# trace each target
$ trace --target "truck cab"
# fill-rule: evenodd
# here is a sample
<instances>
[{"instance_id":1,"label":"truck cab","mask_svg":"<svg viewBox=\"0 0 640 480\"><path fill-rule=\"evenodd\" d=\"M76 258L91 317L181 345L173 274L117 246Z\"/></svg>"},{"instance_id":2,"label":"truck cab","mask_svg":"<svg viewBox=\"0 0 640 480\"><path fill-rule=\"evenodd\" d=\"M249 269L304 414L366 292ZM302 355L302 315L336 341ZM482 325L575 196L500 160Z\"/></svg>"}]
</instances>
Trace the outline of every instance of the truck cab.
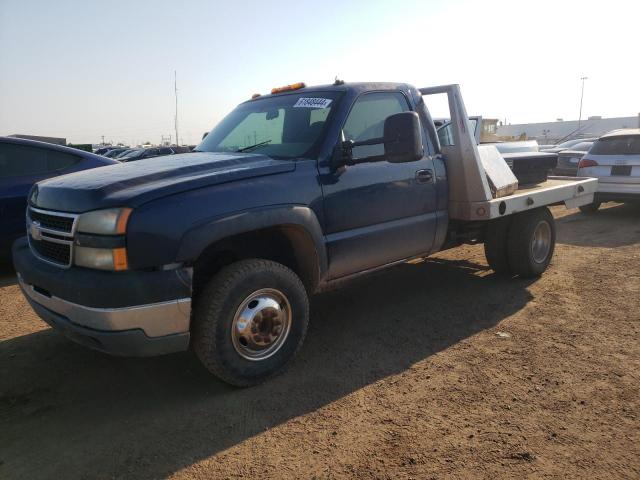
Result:
<instances>
[{"instance_id":1,"label":"truck cab","mask_svg":"<svg viewBox=\"0 0 640 480\"><path fill-rule=\"evenodd\" d=\"M31 190L27 212L27 235L12 248L21 290L42 319L77 342L102 351L123 355L155 355L193 348L207 370L235 386L254 385L282 371L300 348L308 327L310 295L346 279L468 242L487 243L489 263L497 270L531 277L543 273L552 257L556 231L544 202L592 202L594 184L588 179L539 188L496 199L490 175L485 171L457 86L420 90L402 83L338 83L315 87L296 84L274 89L269 95L255 95L227 115L201 142L193 153L137 161L41 182ZM453 144L442 148L423 97L436 93L447 93L452 108Z\"/></svg>"}]
</instances>

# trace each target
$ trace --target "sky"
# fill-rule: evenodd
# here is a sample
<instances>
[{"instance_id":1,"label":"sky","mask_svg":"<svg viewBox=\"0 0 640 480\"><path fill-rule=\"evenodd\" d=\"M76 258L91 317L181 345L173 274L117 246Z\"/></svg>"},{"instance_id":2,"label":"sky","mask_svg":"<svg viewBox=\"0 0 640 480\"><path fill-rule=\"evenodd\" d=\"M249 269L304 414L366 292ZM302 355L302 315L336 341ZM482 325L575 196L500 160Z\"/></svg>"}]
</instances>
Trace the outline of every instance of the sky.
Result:
<instances>
[{"instance_id":1,"label":"sky","mask_svg":"<svg viewBox=\"0 0 640 480\"><path fill-rule=\"evenodd\" d=\"M235 106L255 93L268 93L272 87L303 81L308 85L332 83L336 76L346 81L398 81L421 87L452 83L460 84L468 113L515 123L578 119L582 77L586 77L582 116L636 116L640 111L640 63L637 52L640 0L578 1L520 0L472 1L462 0L348 1L215 1L193 0L172 1L0 0L0 136L17 133L64 137L75 143L99 143L102 139L134 145L147 141L159 143L162 135L174 135L174 71L177 71L179 134L182 143L194 144ZM437 117L447 114L440 104L431 113Z\"/></svg>"}]
</instances>

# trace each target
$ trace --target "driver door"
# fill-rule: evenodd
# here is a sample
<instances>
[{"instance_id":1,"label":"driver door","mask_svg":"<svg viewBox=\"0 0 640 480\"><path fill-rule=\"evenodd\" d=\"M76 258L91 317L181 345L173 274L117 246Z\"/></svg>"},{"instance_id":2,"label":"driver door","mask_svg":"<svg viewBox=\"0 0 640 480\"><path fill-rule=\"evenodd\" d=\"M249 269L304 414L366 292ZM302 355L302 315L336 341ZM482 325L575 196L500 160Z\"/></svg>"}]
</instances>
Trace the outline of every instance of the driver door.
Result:
<instances>
[{"instance_id":1,"label":"driver door","mask_svg":"<svg viewBox=\"0 0 640 480\"><path fill-rule=\"evenodd\" d=\"M335 279L429 252L433 245L436 226L436 194L434 182L433 163L425 151L425 156L419 161L403 163L391 163L384 161L347 166L337 171L323 186L326 237L329 260L329 279ZM382 137L385 118L391 115L410 110L409 102L401 91L365 92L356 99L343 126L345 140L362 141ZM353 148L353 158L359 158L384 154L384 146L380 144Z\"/></svg>"}]
</instances>

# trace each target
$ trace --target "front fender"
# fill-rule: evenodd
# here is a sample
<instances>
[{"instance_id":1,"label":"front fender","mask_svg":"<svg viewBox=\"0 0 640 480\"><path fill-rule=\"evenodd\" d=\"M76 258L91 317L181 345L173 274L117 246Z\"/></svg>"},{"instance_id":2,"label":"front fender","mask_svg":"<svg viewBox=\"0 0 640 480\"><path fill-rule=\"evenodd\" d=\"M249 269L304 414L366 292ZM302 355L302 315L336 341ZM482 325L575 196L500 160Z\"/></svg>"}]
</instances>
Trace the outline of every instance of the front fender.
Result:
<instances>
[{"instance_id":1,"label":"front fender","mask_svg":"<svg viewBox=\"0 0 640 480\"><path fill-rule=\"evenodd\" d=\"M328 265L326 249L324 238L320 224L314 212L308 207L296 205L281 205L269 207L257 208L217 218L189 229L182 237L178 251L177 262L184 262L194 261L210 245L225 238L266 228L281 226L294 226L304 229L313 241L318 258L320 279L324 277Z\"/></svg>"}]
</instances>

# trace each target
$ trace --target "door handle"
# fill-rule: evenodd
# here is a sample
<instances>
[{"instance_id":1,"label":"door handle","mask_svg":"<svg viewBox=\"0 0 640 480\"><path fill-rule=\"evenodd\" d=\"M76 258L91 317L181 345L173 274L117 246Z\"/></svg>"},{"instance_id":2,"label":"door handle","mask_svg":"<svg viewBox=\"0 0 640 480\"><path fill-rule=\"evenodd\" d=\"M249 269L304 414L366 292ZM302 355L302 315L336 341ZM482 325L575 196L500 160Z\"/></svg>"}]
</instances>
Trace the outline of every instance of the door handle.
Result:
<instances>
[{"instance_id":1,"label":"door handle","mask_svg":"<svg viewBox=\"0 0 640 480\"><path fill-rule=\"evenodd\" d=\"M416 180L420 183L428 183L432 181L433 177L433 175L432 170L428 169L424 169L416 171L415 176Z\"/></svg>"}]
</instances>

